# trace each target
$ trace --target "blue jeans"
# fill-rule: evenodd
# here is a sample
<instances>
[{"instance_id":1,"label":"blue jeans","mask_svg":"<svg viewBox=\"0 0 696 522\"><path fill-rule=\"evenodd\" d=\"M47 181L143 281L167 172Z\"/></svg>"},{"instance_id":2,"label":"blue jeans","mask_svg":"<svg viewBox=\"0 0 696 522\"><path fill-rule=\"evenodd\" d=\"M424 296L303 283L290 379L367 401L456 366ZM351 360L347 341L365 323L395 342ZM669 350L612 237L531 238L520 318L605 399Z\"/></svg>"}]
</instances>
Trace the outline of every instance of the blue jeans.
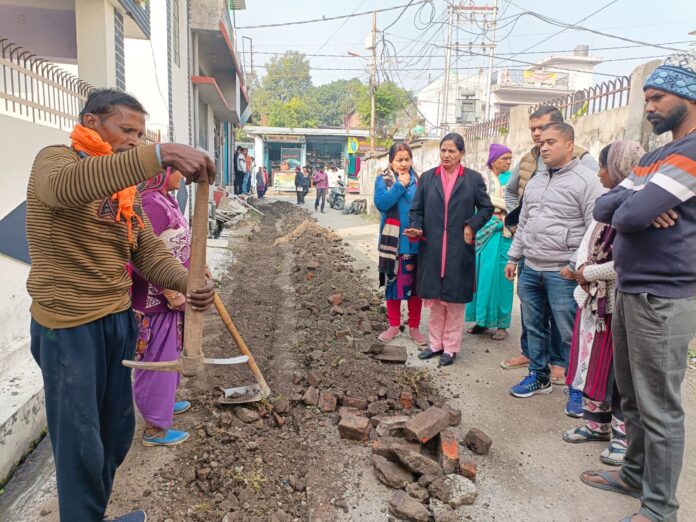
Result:
<instances>
[{"instance_id":1,"label":"blue jeans","mask_svg":"<svg viewBox=\"0 0 696 522\"><path fill-rule=\"evenodd\" d=\"M561 277L559 272L545 272L537 271L525 266L519 276L518 287L527 334L528 350L530 362L529 369L541 375L550 375L549 364L558 364L567 368L573 334L574 323L577 307L573 295L577 283L573 280L568 280ZM553 334L549 337L549 313L555 323L560 339L560 353L554 353Z\"/></svg>"},{"instance_id":2,"label":"blue jeans","mask_svg":"<svg viewBox=\"0 0 696 522\"><path fill-rule=\"evenodd\" d=\"M550 364L560 366L567 368L567 359L563 354L563 347L561 337L553 317L547 308L546 313L545 324L547 324L546 337L546 345L551 354ZM521 333L520 338L521 353L529 360L529 352L527 334L527 329L525 324L523 307L521 302L520 307ZM524 264L524 258L518 262L518 274L521 274Z\"/></svg>"}]
</instances>

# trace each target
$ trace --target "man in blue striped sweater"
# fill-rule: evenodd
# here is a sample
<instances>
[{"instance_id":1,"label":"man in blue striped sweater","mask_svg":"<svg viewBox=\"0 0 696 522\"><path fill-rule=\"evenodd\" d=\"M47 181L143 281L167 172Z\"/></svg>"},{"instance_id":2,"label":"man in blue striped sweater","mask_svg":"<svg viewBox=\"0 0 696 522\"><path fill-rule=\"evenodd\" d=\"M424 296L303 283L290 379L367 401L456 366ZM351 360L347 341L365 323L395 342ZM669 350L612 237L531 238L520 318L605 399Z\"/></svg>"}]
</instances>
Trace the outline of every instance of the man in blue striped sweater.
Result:
<instances>
[{"instance_id":1,"label":"man in blue striped sweater","mask_svg":"<svg viewBox=\"0 0 696 522\"><path fill-rule=\"evenodd\" d=\"M619 471L584 472L582 480L589 485L643 499L639 513L624 519L630 521L676 521L679 504L676 497L684 450L684 413L681 402L681 386L686 371L689 343L696 333L696 52L673 54L651 74L644 86L647 118L656 134L672 132L672 142L645 155L629 177L617 187L597 200L593 215L598 221L612 224L618 233L614 245L614 260L618 278L617 308L613 320L614 358L617 384L622 396L629 445L623 466Z\"/></svg>"}]
</instances>

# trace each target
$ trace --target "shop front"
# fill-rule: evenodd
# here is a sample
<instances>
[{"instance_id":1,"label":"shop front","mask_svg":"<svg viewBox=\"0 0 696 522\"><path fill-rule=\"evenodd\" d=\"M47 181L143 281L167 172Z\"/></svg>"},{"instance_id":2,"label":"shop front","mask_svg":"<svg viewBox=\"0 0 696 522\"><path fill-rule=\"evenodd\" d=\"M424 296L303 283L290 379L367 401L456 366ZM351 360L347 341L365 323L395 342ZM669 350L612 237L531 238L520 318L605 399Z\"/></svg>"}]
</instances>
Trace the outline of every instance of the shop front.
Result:
<instances>
[{"instance_id":1,"label":"shop front","mask_svg":"<svg viewBox=\"0 0 696 522\"><path fill-rule=\"evenodd\" d=\"M263 159L263 164L268 170L272 187L280 192L294 192L295 167L308 167L313 171L321 167L327 172L330 186L335 186L340 178L354 188L350 192L359 193L359 163L355 161L356 153L360 153L363 143L367 137L367 132L343 129L296 129L246 126L245 130L255 141L255 156ZM355 147L351 153L351 144ZM353 168L349 175L351 163Z\"/></svg>"}]
</instances>

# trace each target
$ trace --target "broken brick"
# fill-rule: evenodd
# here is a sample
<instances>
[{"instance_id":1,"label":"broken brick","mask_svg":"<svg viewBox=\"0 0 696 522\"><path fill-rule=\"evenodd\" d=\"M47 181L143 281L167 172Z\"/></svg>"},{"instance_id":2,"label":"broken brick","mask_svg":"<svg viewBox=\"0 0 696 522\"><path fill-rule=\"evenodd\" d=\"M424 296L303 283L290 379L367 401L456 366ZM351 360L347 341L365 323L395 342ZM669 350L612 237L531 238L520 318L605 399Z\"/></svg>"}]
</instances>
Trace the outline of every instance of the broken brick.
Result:
<instances>
[{"instance_id":1,"label":"broken brick","mask_svg":"<svg viewBox=\"0 0 696 522\"><path fill-rule=\"evenodd\" d=\"M394 451L394 446L403 446L419 453L421 450L420 444L406 441L404 439L393 437L383 437L372 442L372 453L383 457L392 462L401 462Z\"/></svg>"},{"instance_id":2,"label":"broken brick","mask_svg":"<svg viewBox=\"0 0 696 522\"><path fill-rule=\"evenodd\" d=\"M440 465L434 460L418 452L412 450L402 445L395 445L393 449L400 461L411 471L419 475L442 475L443 471Z\"/></svg>"},{"instance_id":3,"label":"broken brick","mask_svg":"<svg viewBox=\"0 0 696 522\"><path fill-rule=\"evenodd\" d=\"M313 371L308 373L306 379L309 385L316 388L319 386L322 381L322 379L321 375L316 372L313 372Z\"/></svg>"},{"instance_id":4,"label":"broken brick","mask_svg":"<svg viewBox=\"0 0 696 522\"><path fill-rule=\"evenodd\" d=\"M459 473L466 478L472 481L476 481L477 471L477 465L471 456L462 453L459 457Z\"/></svg>"},{"instance_id":5,"label":"broken brick","mask_svg":"<svg viewBox=\"0 0 696 522\"><path fill-rule=\"evenodd\" d=\"M377 434L381 437L386 436L396 436L402 433L404 425L411 418L407 416L391 416L382 419L378 424L376 430Z\"/></svg>"},{"instance_id":6,"label":"broken brick","mask_svg":"<svg viewBox=\"0 0 696 522\"><path fill-rule=\"evenodd\" d=\"M453 427L459 426L461 424L462 416L462 411L451 406L447 404L441 407L443 410L447 411L450 416L450 426Z\"/></svg>"},{"instance_id":7,"label":"broken brick","mask_svg":"<svg viewBox=\"0 0 696 522\"><path fill-rule=\"evenodd\" d=\"M435 407L431 407L411 418L404 426L404 432L407 439L423 443L427 442L442 431L449 427L449 415L445 410Z\"/></svg>"},{"instance_id":8,"label":"broken brick","mask_svg":"<svg viewBox=\"0 0 696 522\"><path fill-rule=\"evenodd\" d=\"M362 398L354 398L345 396L341 399L341 403L343 406L355 408L359 410L367 410L369 404L367 400Z\"/></svg>"},{"instance_id":9,"label":"broken brick","mask_svg":"<svg viewBox=\"0 0 696 522\"><path fill-rule=\"evenodd\" d=\"M377 478L383 483L388 486L395 489L399 489L403 488L414 480L412 473L401 466L378 455L373 455L372 458L373 464Z\"/></svg>"},{"instance_id":10,"label":"broken brick","mask_svg":"<svg viewBox=\"0 0 696 522\"><path fill-rule=\"evenodd\" d=\"M399 401L402 409L409 411L413 410L414 406L414 399L412 391L410 390L404 390L401 392Z\"/></svg>"},{"instance_id":11,"label":"broken brick","mask_svg":"<svg viewBox=\"0 0 696 522\"><path fill-rule=\"evenodd\" d=\"M320 392L319 398L318 405L321 412L326 413L332 412L336 410L337 405L337 401L335 397L329 392Z\"/></svg>"},{"instance_id":12,"label":"broken brick","mask_svg":"<svg viewBox=\"0 0 696 522\"><path fill-rule=\"evenodd\" d=\"M341 406L338 410L339 416L342 417L348 415L360 416L360 412L361 411L356 408L344 406Z\"/></svg>"},{"instance_id":13,"label":"broken brick","mask_svg":"<svg viewBox=\"0 0 696 522\"><path fill-rule=\"evenodd\" d=\"M408 357L407 350L406 346L385 345L383 351L377 354L374 354L374 358L382 362L402 364L406 363Z\"/></svg>"},{"instance_id":14,"label":"broken brick","mask_svg":"<svg viewBox=\"0 0 696 522\"><path fill-rule=\"evenodd\" d=\"M340 293L336 293L331 295L328 299L329 303L333 306L338 306L342 304L343 300L343 295Z\"/></svg>"},{"instance_id":15,"label":"broken brick","mask_svg":"<svg viewBox=\"0 0 696 522\"><path fill-rule=\"evenodd\" d=\"M437 439L436 449L436 453L439 462L446 474L454 473L458 470L459 462L459 443L456 434L451 430L444 430L439 435Z\"/></svg>"},{"instance_id":16,"label":"broken brick","mask_svg":"<svg viewBox=\"0 0 696 522\"><path fill-rule=\"evenodd\" d=\"M305 405L312 406L316 406L319 401L319 394L315 387L310 386L306 391L302 399Z\"/></svg>"},{"instance_id":17,"label":"broken brick","mask_svg":"<svg viewBox=\"0 0 696 522\"><path fill-rule=\"evenodd\" d=\"M346 439L362 441L366 441L371 433L372 427L368 418L361 416L354 416L348 415L341 418L338 427L341 438Z\"/></svg>"},{"instance_id":18,"label":"broken brick","mask_svg":"<svg viewBox=\"0 0 696 522\"><path fill-rule=\"evenodd\" d=\"M477 454L482 455L488 454L493 441L490 437L480 430L476 428L471 428L464 439L464 444Z\"/></svg>"}]
</instances>

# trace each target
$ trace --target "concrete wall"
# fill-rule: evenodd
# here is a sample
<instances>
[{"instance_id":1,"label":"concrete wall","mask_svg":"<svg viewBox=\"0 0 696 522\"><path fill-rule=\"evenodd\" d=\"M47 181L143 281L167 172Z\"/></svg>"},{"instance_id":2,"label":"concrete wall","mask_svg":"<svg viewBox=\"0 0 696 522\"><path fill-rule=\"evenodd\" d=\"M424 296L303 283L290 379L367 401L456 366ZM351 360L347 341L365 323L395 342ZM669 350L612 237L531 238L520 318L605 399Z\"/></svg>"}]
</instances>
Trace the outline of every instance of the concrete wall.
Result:
<instances>
[{"instance_id":1,"label":"concrete wall","mask_svg":"<svg viewBox=\"0 0 696 522\"><path fill-rule=\"evenodd\" d=\"M0 484L45 426L45 416L43 406L42 383L40 373L29 351L30 298L26 290L26 282L30 265L0 254L0 286L3 298L0 302L0 402ZM47 145L69 143L68 133L0 114L0 135L6 137L6 151L13 151L3 156L3 175L0 182L0 224L7 224L7 220L25 200L27 184L34 158L39 150ZM0 240L4 245L12 241L25 241L24 224L15 222L11 228L3 226Z\"/></svg>"},{"instance_id":2,"label":"concrete wall","mask_svg":"<svg viewBox=\"0 0 696 522\"><path fill-rule=\"evenodd\" d=\"M190 58L190 52L188 44L188 12L185 0L180 0L180 23L179 29L180 35L180 61L178 66L173 61L173 55L171 64L172 70L172 98L170 101L173 109L174 135L171 139L179 143L189 144L189 102L190 82L188 66ZM153 5L151 2L151 10Z\"/></svg>"},{"instance_id":3,"label":"concrete wall","mask_svg":"<svg viewBox=\"0 0 696 522\"><path fill-rule=\"evenodd\" d=\"M76 39L77 43L77 56L79 67L79 75L82 80L96 87L112 87L116 85L115 45L114 22L114 7L108 0L75 0Z\"/></svg>"},{"instance_id":4,"label":"concrete wall","mask_svg":"<svg viewBox=\"0 0 696 522\"><path fill-rule=\"evenodd\" d=\"M651 126L645 119L643 111L644 105L642 86L646 78L660 62L653 61L638 67L633 71L629 102L627 106L568 120L575 128L577 144L587 148L596 159L602 148L616 139L630 139L640 142L646 150L654 149L670 139L669 133L660 137L653 135ZM513 152L513 165L533 146L528 128L529 106L518 106L511 109L509 131L505 134L489 138L465 142L466 152L463 161L465 166L483 172L485 168L490 144L499 143L507 145ZM368 198L371 213L375 174L387 166L387 158L385 154L364 162L361 180L361 194ZM433 141L414 146L414 167L419 173L439 165L439 142ZM454 129L459 133L463 129Z\"/></svg>"}]
</instances>

